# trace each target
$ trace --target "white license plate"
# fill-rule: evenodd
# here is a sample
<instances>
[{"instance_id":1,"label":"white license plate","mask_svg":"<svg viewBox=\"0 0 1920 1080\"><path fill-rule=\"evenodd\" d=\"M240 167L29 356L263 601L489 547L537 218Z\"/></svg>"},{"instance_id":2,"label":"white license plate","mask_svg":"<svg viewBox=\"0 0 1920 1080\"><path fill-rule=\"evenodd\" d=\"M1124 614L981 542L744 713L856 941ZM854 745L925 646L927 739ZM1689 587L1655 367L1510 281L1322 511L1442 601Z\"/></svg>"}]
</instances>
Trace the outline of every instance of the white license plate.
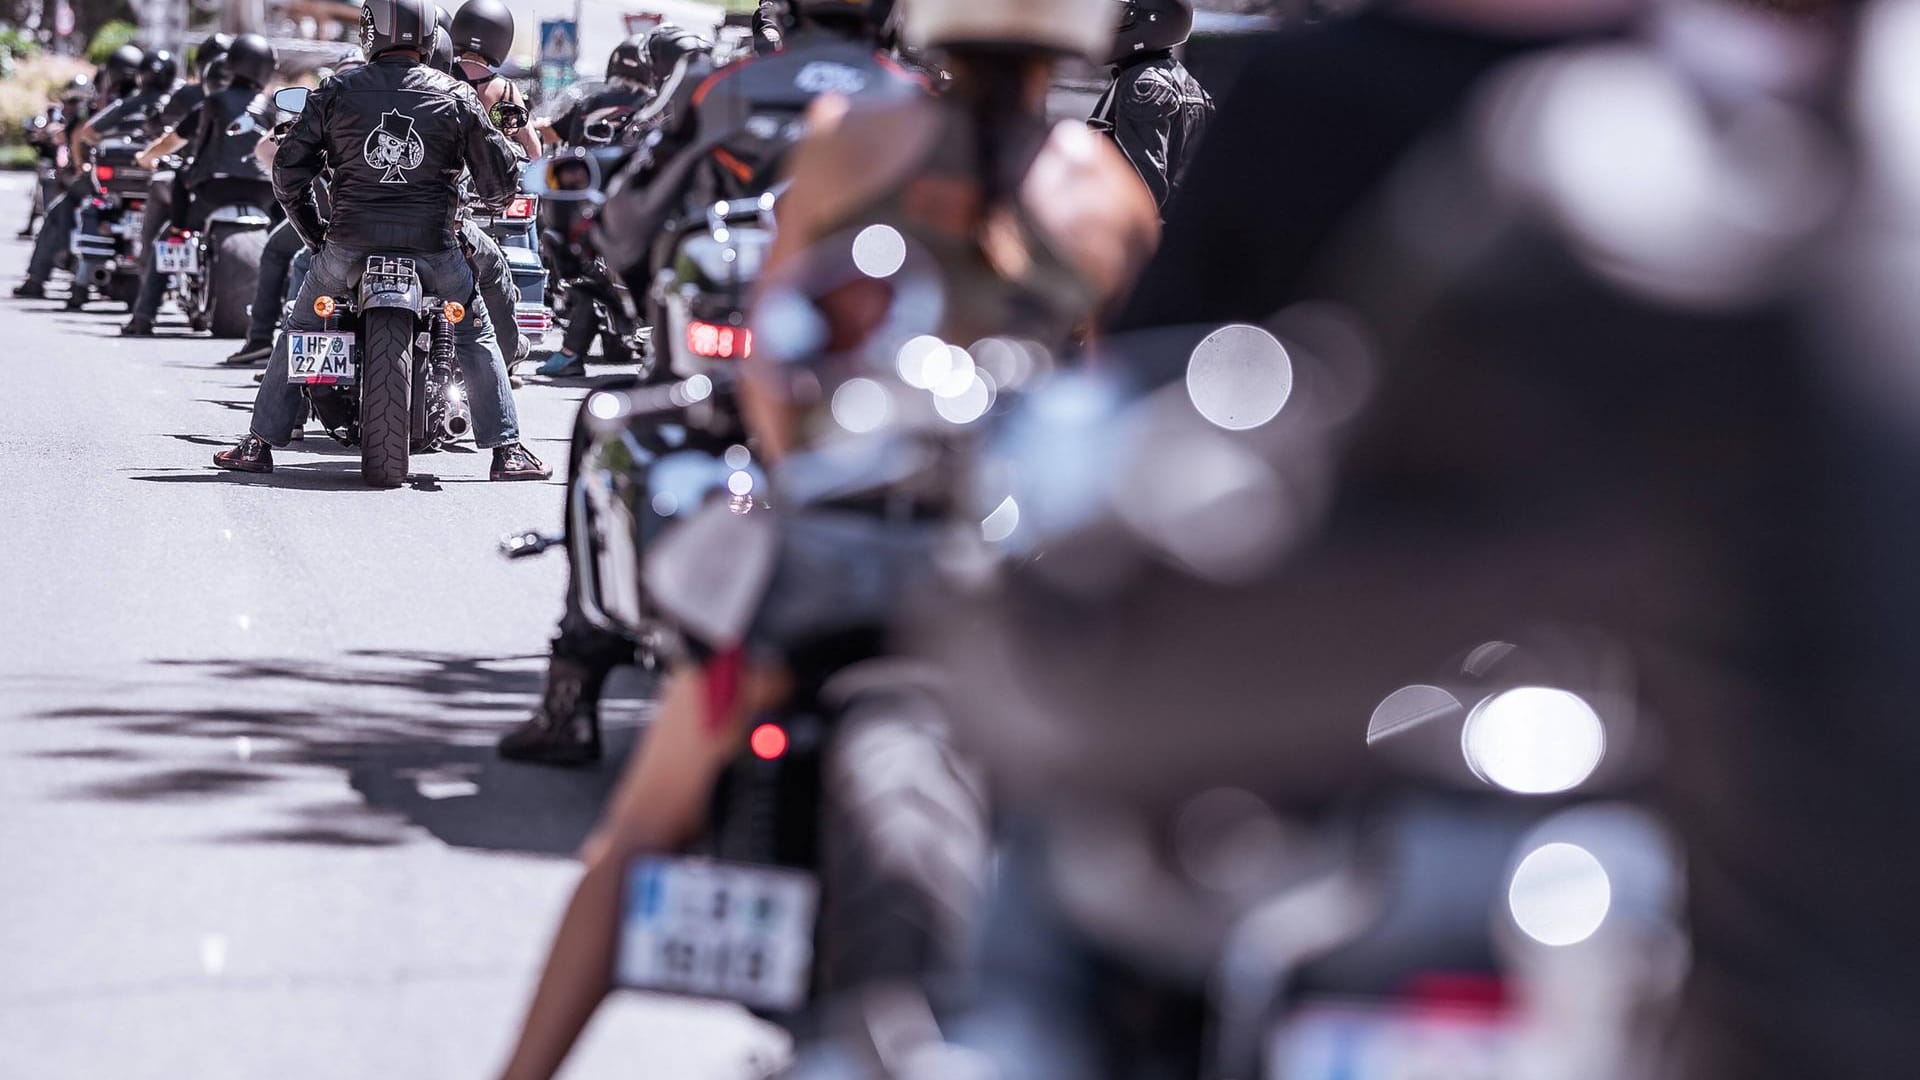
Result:
<instances>
[{"instance_id":1,"label":"white license plate","mask_svg":"<svg viewBox=\"0 0 1920 1080\"><path fill-rule=\"evenodd\" d=\"M1516 1022L1503 1016L1472 1010L1413 1010L1360 1006L1310 1006L1293 1015L1275 1032L1269 1044L1267 1076L1275 1080L1524 1080L1531 1074L1521 1058L1523 1044Z\"/></svg>"},{"instance_id":2,"label":"white license plate","mask_svg":"<svg viewBox=\"0 0 1920 1080\"><path fill-rule=\"evenodd\" d=\"M191 274L199 271L197 246L192 240L162 241L156 242L155 251L156 268L158 272L168 274Z\"/></svg>"},{"instance_id":3,"label":"white license plate","mask_svg":"<svg viewBox=\"0 0 1920 1080\"><path fill-rule=\"evenodd\" d=\"M136 238L142 235L144 227L144 213L140 210L128 210L121 221L121 235Z\"/></svg>"},{"instance_id":4,"label":"white license plate","mask_svg":"<svg viewBox=\"0 0 1920 1080\"><path fill-rule=\"evenodd\" d=\"M288 332L289 357L288 382L296 384L349 386L355 383L357 376L353 334L340 332Z\"/></svg>"},{"instance_id":5,"label":"white license plate","mask_svg":"<svg viewBox=\"0 0 1920 1080\"><path fill-rule=\"evenodd\" d=\"M685 858L646 857L633 862L628 872L616 971L618 984L633 989L725 999L768 1012L791 1012L805 1003L810 981L819 886L813 875L793 869Z\"/></svg>"}]
</instances>

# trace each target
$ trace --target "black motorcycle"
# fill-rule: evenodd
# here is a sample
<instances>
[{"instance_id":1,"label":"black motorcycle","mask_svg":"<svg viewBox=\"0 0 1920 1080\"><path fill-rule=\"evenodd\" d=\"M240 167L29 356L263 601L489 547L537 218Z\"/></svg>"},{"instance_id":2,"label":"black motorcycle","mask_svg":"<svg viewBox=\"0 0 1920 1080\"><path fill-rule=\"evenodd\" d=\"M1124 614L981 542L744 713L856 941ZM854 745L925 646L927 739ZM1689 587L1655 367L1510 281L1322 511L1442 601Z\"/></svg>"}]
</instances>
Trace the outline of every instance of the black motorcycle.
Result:
<instances>
[{"instance_id":1,"label":"black motorcycle","mask_svg":"<svg viewBox=\"0 0 1920 1080\"><path fill-rule=\"evenodd\" d=\"M79 208L70 246L74 261L75 301L83 300L87 289L96 289L131 308L138 290L148 186L153 172L136 164L140 144L130 139L107 139L97 148L93 170L95 192Z\"/></svg>"}]
</instances>

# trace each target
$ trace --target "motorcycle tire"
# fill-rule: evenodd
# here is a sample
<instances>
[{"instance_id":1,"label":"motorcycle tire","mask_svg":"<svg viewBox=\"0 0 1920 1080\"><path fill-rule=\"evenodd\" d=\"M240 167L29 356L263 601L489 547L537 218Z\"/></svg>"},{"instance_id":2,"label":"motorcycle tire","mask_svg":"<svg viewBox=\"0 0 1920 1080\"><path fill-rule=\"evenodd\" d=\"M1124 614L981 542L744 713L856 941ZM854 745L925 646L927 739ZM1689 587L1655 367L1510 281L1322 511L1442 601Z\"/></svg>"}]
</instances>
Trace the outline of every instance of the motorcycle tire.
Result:
<instances>
[{"instance_id":1,"label":"motorcycle tire","mask_svg":"<svg viewBox=\"0 0 1920 1080\"><path fill-rule=\"evenodd\" d=\"M984 905L989 861L989 822L983 789L952 747L940 712L929 700L883 695L852 706L832 741L822 787L823 899L819 940L821 990L831 993L884 981L950 974L960 967L971 948L975 914Z\"/></svg>"},{"instance_id":2,"label":"motorcycle tire","mask_svg":"<svg viewBox=\"0 0 1920 1080\"><path fill-rule=\"evenodd\" d=\"M222 232L216 240L209 269L207 323L215 338L244 339L250 330L249 308L257 288L260 262L267 242L268 231L264 229L239 229Z\"/></svg>"},{"instance_id":3,"label":"motorcycle tire","mask_svg":"<svg viewBox=\"0 0 1920 1080\"><path fill-rule=\"evenodd\" d=\"M361 367L360 435L363 479L370 487L398 488L408 475L412 419L415 319L411 311L376 307L363 315L364 354Z\"/></svg>"}]
</instances>

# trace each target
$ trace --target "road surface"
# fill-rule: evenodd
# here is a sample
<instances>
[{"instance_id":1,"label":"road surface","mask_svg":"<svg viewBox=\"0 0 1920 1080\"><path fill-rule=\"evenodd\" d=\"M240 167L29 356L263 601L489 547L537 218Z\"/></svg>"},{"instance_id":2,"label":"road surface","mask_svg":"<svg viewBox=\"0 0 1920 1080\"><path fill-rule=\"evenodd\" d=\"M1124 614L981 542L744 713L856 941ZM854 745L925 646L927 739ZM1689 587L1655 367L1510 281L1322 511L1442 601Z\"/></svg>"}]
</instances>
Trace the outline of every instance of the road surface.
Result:
<instances>
[{"instance_id":1,"label":"road surface","mask_svg":"<svg viewBox=\"0 0 1920 1080\"><path fill-rule=\"evenodd\" d=\"M209 456L244 432L256 372L217 364L235 345L192 336L168 318L157 341L121 340L113 304L67 315L56 301L0 301L0 804L0 1076L55 1080L321 1080L486 1078L497 1065L574 876L568 854L585 834L618 765L575 774L497 762L491 741L532 707L564 574L558 558L508 565L493 550L502 532L558 525L560 484L488 484L486 454L420 456L408 487L380 492L360 486L355 456L318 433L280 455L273 476L244 478L211 469ZM778 1055L779 1039L731 1008L625 995L602 1010L566 1077L741 1077L754 1056ZM585 381L520 391L522 427L537 454L564 463L565 435ZM0 175L0 284L17 283L30 249L10 236L25 214L26 178ZM645 715L641 685L617 683L609 715L616 761Z\"/></svg>"}]
</instances>

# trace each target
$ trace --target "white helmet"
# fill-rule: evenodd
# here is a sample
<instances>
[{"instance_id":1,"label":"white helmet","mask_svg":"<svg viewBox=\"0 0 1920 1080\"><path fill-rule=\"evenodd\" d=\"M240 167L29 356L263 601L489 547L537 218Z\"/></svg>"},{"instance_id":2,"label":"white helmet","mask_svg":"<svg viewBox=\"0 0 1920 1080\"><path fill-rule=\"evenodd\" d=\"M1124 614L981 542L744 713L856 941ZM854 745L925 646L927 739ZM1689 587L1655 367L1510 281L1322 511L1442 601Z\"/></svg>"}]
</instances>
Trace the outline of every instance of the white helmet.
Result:
<instances>
[{"instance_id":1,"label":"white helmet","mask_svg":"<svg viewBox=\"0 0 1920 1080\"><path fill-rule=\"evenodd\" d=\"M1122 5L1110 0L905 0L904 38L913 46L927 48L973 45L1024 46L1105 60L1112 50Z\"/></svg>"}]
</instances>

